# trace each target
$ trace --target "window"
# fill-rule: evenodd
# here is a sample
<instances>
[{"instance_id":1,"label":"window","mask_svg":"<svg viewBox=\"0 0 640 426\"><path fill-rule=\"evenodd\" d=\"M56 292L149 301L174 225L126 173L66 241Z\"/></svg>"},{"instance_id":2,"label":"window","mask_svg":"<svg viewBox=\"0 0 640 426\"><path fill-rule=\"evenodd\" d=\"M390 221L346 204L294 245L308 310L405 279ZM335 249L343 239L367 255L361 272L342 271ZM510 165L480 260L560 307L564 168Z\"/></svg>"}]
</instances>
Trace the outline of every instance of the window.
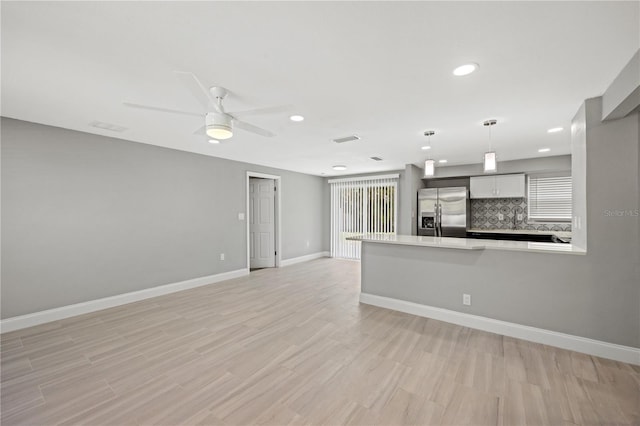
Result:
<instances>
[{"instance_id":1,"label":"window","mask_svg":"<svg viewBox=\"0 0 640 426\"><path fill-rule=\"evenodd\" d=\"M331 190L331 257L354 259L360 259L360 242L345 240L349 237L366 233L387 234L396 234L397 202L397 181L398 175L379 176L330 180Z\"/></svg>"},{"instance_id":2,"label":"window","mask_svg":"<svg viewBox=\"0 0 640 426\"><path fill-rule=\"evenodd\" d=\"M533 221L556 222L567 222L571 221L572 215L572 180L571 176L529 176L528 181L528 220Z\"/></svg>"}]
</instances>

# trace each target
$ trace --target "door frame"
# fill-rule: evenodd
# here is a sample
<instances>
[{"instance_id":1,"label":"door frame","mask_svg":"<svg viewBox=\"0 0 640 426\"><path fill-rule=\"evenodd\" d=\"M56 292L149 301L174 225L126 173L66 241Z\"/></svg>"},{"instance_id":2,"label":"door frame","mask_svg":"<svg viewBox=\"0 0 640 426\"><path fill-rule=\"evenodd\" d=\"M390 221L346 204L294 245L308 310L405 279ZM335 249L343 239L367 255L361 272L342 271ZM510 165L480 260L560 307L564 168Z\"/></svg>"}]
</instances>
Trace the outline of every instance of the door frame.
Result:
<instances>
[{"instance_id":1,"label":"door frame","mask_svg":"<svg viewBox=\"0 0 640 426\"><path fill-rule=\"evenodd\" d=\"M268 174L259 172L247 171L246 174L246 185L245 189L246 193L246 213L245 217L246 221L246 236L247 250L246 265L248 271L250 268L250 211L250 191L249 193L250 178L258 178L273 179L275 186L274 215L275 230L274 237L275 238L274 245L276 253L275 258L275 267L278 268L281 266L281 204L281 176Z\"/></svg>"}]
</instances>

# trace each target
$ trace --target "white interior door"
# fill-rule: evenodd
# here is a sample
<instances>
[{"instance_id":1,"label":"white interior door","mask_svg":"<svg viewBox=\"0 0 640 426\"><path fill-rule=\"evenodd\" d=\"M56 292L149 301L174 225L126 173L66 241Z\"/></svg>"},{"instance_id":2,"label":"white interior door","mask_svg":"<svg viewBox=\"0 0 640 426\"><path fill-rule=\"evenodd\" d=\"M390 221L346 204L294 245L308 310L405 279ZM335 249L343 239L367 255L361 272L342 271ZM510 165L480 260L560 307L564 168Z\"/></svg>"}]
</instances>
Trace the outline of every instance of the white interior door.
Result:
<instances>
[{"instance_id":1,"label":"white interior door","mask_svg":"<svg viewBox=\"0 0 640 426\"><path fill-rule=\"evenodd\" d=\"M250 268L256 268L275 267L275 181L272 179L250 178L249 185L250 239Z\"/></svg>"}]
</instances>

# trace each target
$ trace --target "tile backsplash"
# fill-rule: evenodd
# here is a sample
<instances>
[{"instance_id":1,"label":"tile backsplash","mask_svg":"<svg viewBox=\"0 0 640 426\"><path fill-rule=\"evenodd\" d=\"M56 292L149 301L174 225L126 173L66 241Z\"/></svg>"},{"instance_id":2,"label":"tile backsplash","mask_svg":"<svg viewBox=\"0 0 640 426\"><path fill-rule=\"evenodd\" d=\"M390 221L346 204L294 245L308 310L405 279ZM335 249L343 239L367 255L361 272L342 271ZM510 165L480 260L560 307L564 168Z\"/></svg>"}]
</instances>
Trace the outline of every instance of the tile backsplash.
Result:
<instances>
[{"instance_id":1,"label":"tile backsplash","mask_svg":"<svg viewBox=\"0 0 640 426\"><path fill-rule=\"evenodd\" d=\"M546 224L531 224L527 223L527 202L526 198L494 198L492 199L471 199L471 227L474 229L514 229L514 217L519 213L523 213L523 221L516 221L516 229L533 230L571 231L571 223L558 224L554 223ZM504 215L504 219L500 222L498 214L501 213Z\"/></svg>"}]
</instances>

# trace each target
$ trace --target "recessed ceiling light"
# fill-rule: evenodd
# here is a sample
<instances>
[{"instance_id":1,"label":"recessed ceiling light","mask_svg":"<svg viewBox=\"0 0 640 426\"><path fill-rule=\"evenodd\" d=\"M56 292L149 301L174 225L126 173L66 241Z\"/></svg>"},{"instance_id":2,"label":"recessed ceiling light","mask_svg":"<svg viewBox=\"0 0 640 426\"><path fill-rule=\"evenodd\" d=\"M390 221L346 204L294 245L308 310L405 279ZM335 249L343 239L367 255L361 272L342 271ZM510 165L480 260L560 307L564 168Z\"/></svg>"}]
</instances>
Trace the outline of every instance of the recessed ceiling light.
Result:
<instances>
[{"instance_id":1,"label":"recessed ceiling light","mask_svg":"<svg viewBox=\"0 0 640 426\"><path fill-rule=\"evenodd\" d=\"M554 128L548 129L547 133L555 133L563 131L563 128L561 127L556 127Z\"/></svg>"},{"instance_id":2,"label":"recessed ceiling light","mask_svg":"<svg viewBox=\"0 0 640 426\"><path fill-rule=\"evenodd\" d=\"M304 120L304 117L300 115L292 115L289 117L291 121L298 122L300 122Z\"/></svg>"},{"instance_id":3,"label":"recessed ceiling light","mask_svg":"<svg viewBox=\"0 0 640 426\"><path fill-rule=\"evenodd\" d=\"M542 153L549 152L550 150L550 148L542 148L537 150L539 151L537 152Z\"/></svg>"},{"instance_id":4,"label":"recessed ceiling light","mask_svg":"<svg viewBox=\"0 0 640 426\"><path fill-rule=\"evenodd\" d=\"M448 162L448 160L444 159L439 160L438 162L443 164Z\"/></svg>"},{"instance_id":5,"label":"recessed ceiling light","mask_svg":"<svg viewBox=\"0 0 640 426\"><path fill-rule=\"evenodd\" d=\"M219 144L220 142L219 140L213 139L209 139L209 141L208 142L212 144Z\"/></svg>"},{"instance_id":6,"label":"recessed ceiling light","mask_svg":"<svg viewBox=\"0 0 640 426\"><path fill-rule=\"evenodd\" d=\"M458 67L454 69L453 74L456 76L464 76L472 73L477 70L478 66L478 64L474 63L468 63L470 64L465 64Z\"/></svg>"},{"instance_id":7,"label":"recessed ceiling light","mask_svg":"<svg viewBox=\"0 0 640 426\"><path fill-rule=\"evenodd\" d=\"M421 149L423 150L427 150L431 149L431 146L422 146Z\"/></svg>"},{"instance_id":8,"label":"recessed ceiling light","mask_svg":"<svg viewBox=\"0 0 640 426\"><path fill-rule=\"evenodd\" d=\"M332 167L334 170L341 171L345 170L348 168L344 165L336 165Z\"/></svg>"}]
</instances>

